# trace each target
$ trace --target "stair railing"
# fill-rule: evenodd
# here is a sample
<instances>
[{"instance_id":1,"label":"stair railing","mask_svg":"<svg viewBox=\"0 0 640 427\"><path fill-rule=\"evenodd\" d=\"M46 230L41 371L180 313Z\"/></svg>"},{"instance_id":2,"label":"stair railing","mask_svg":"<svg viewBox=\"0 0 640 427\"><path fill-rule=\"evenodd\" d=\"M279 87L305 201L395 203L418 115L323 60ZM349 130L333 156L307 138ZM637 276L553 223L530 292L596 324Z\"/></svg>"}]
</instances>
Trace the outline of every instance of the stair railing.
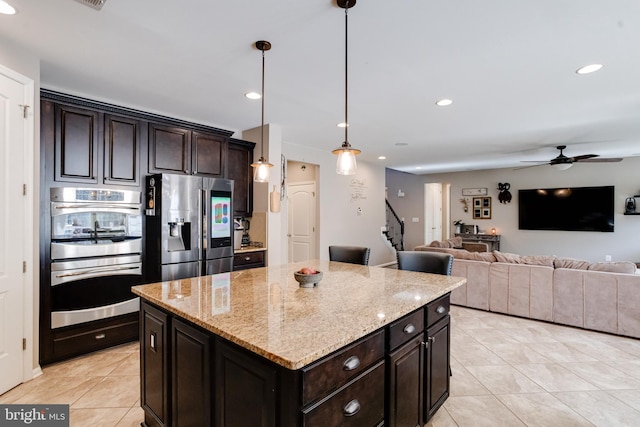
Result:
<instances>
[{"instance_id":1,"label":"stair railing","mask_svg":"<svg viewBox=\"0 0 640 427\"><path fill-rule=\"evenodd\" d=\"M386 207L386 230L384 233L394 248L397 250L404 251L404 222L396 213L387 199L385 199Z\"/></svg>"}]
</instances>

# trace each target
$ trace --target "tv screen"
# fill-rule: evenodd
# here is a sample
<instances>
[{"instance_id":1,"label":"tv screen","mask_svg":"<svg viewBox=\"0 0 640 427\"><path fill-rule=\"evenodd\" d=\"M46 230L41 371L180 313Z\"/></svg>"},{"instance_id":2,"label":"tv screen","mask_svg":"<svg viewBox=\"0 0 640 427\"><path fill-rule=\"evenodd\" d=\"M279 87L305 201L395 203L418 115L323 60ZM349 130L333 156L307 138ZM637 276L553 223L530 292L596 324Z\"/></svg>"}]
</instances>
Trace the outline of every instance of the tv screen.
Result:
<instances>
[{"instance_id":1,"label":"tv screen","mask_svg":"<svg viewBox=\"0 0 640 427\"><path fill-rule=\"evenodd\" d=\"M614 186L601 186L599 187L588 187L529 189L519 190L519 229L528 230L553 230L614 232Z\"/></svg>"}]
</instances>

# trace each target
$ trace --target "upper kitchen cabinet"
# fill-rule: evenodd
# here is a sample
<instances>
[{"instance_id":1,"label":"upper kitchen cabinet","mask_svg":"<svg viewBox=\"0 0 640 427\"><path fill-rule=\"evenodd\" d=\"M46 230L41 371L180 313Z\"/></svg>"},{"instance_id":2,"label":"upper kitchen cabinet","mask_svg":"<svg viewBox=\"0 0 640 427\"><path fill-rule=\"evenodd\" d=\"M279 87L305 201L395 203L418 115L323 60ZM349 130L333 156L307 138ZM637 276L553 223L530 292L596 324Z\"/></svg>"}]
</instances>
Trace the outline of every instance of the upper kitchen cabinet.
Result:
<instances>
[{"instance_id":1,"label":"upper kitchen cabinet","mask_svg":"<svg viewBox=\"0 0 640 427\"><path fill-rule=\"evenodd\" d=\"M227 145L227 138L223 136L182 128L153 123L149 124L149 173L173 173L190 174L211 177L224 177L225 156Z\"/></svg>"},{"instance_id":2,"label":"upper kitchen cabinet","mask_svg":"<svg viewBox=\"0 0 640 427\"><path fill-rule=\"evenodd\" d=\"M139 120L116 116L109 114L105 114L104 121L104 138L105 142L104 147L104 182L108 184L140 186L140 138L141 126Z\"/></svg>"},{"instance_id":3,"label":"upper kitchen cabinet","mask_svg":"<svg viewBox=\"0 0 640 427\"><path fill-rule=\"evenodd\" d=\"M149 124L149 173L176 173L191 174L191 132L190 130L153 123Z\"/></svg>"},{"instance_id":4,"label":"upper kitchen cabinet","mask_svg":"<svg viewBox=\"0 0 640 427\"><path fill-rule=\"evenodd\" d=\"M191 140L192 144L191 150L193 173L195 175L202 175L210 177L223 177L225 166L225 154L227 151L227 139L220 136L198 132L193 132Z\"/></svg>"},{"instance_id":5,"label":"upper kitchen cabinet","mask_svg":"<svg viewBox=\"0 0 640 427\"><path fill-rule=\"evenodd\" d=\"M228 148L228 171L227 178L234 180L234 193L233 202L234 216L251 217L253 205L253 178L251 164L253 160L253 151L256 143L230 138Z\"/></svg>"},{"instance_id":6,"label":"upper kitchen cabinet","mask_svg":"<svg viewBox=\"0 0 640 427\"><path fill-rule=\"evenodd\" d=\"M55 162L54 171L55 181L98 183L98 172L99 156L98 143L100 135L99 112L86 109L57 104L54 108L54 123L50 123L54 128L54 135L55 141L54 152Z\"/></svg>"}]
</instances>

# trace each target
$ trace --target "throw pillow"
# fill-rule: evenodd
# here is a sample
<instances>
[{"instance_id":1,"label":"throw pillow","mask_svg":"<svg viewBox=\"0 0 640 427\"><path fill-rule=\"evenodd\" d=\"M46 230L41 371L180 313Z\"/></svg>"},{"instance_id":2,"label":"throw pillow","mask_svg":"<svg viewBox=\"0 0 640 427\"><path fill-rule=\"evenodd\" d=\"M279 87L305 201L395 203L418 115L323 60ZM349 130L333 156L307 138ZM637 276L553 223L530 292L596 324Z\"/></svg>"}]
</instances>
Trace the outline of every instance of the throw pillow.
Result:
<instances>
[{"instance_id":1,"label":"throw pillow","mask_svg":"<svg viewBox=\"0 0 640 427\"><path fill-rule=\"evenodd\" d=\"M627 261L621 262L594 262L589 266L589 270L600 271L605 272L620 273L635 274L637 268L635 263Z\"/></svg>"},{"instance_id":2,"label":"throw pillow","mask_svg":"<svg viewBox=\"0 0 640 427\"><path fill-rule=\"evenodd\" d=\"M533 265L537 265L553 267L554 265L554 256L538 255L532 256L522 256L520 261L524 264Z\"/></svg>"},{"instance_id":3,"label":"throw pillow","mask_svg":"<svg viewBox=\"0 0 640 427\"><path fill-rule=\"evenodd\" d=\"M521 255L497 251L493 251L493 253L497 261L498 262L519 264L523 262L521 262Z\"/></svg>"},{"instance_id":4,"label":"throw pillow","mask_svg":"<svg viewBox=\"0 0 640 427\"><path fill-rule=\"evenodd\" d=\"M590 265L590 261L568 258L555 258L554 263L555 268L577 269L584 270L588 270Z\"/></svg>"},{"instance_id":5,"label":"throw pillow","mask_svg":"<svg viewBox=\"0 0 640 427\"><path fill-rule=\"evenodd\" d=\"M443 243L441 241L435 240L429 244L430 247L434 247L441 248L445 247Z\"/></svg>"}]
</instances>

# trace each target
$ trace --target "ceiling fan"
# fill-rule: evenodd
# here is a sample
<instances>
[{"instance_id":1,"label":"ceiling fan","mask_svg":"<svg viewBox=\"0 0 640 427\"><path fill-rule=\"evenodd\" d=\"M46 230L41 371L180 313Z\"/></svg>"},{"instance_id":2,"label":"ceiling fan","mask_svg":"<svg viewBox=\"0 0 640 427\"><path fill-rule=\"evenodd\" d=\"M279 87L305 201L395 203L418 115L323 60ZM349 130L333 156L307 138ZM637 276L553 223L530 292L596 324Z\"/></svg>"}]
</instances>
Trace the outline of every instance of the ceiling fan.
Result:
<instances>
[{"instance_id":1,"label":"ceiling fan","mask_svg":"<svg viewBox=\"0 0 640 427\"><path fill-rule=\"evenodd\" d=\"M558 170L568 170L574 163L579 162L603 163L606 162L619 162L623 160L622 158L599 158L599 155L595 154L587 154L570 157L564 155L563 150L567 148L566 145L562 145L555 147L561 152L558 156L548 161L522 161L525 162L535 162L539 164L517 168L516 170L537 166L546 165L550 165Z\"/></svg>"}]
</instances>

